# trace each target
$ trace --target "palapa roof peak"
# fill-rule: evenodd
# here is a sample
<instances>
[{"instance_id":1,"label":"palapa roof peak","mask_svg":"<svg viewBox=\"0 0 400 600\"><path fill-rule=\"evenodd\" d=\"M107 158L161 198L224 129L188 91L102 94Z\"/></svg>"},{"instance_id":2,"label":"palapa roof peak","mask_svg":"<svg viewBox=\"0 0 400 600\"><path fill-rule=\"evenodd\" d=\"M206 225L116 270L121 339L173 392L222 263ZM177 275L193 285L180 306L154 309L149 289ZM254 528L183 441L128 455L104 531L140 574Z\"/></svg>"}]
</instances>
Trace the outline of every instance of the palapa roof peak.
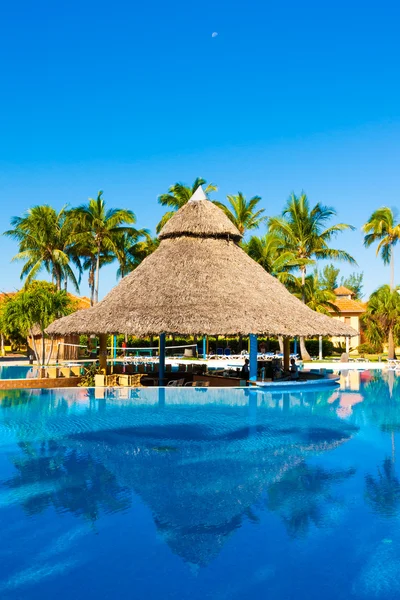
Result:
<instances>
[{"instance_id":1,"label":"palapa roof peak","mask_svg":"<svg viewBox=\"0 0 400 600\"><path fill-rule=\"evenodd\" d=\"M207 200L207 197L201 185L196 189L196 190L190 199L189 202L192 202L202 200Z\"/></svg>"},{"instance_id":2,"label":"palapa roof peak","mask_svg":"<svg viewBox=\"0 0 400 600\"><path fill-rule=\"evenodd\" d=\"M160 240L185 236L203 238L221 238L238 242L242 237L239 231L222 210L206 198L194 198L200 188L198 188L190 201L175 213L162 229L159 236ZM204 191L200 190L203 196Z\"/></svg>"},{"instance_id":3,"label":"palapa roof peak","mask_svg":"<svg viewBox=\"0 0 400 600\"><path fill-rule=\"evenodd\" d=\"M186 204L174 214L161 231L159 247L128 275L96 306L57 320L48 327L47 332L54 335L79 334L104 334L125 333L142 337L161 333L191 335L237 335L260 334L289 336L302 335L354 336L358 333L343 322L313 311L294 296L274 277L244 252L237 242L242 238L239 231L220 208L208 200L200 199Z\"/></svg>"}]
</instances>

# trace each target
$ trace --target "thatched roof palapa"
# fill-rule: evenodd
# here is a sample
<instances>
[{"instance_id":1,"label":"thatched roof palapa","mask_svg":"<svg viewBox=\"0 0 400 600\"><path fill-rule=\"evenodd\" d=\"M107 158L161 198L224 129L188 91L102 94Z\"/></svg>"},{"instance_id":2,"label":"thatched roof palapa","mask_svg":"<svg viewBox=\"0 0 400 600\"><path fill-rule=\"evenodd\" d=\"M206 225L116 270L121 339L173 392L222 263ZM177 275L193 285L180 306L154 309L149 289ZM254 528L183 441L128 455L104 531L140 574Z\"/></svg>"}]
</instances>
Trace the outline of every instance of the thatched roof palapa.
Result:
<instances>
[{"instance_id":1,"label":"thatched roof palapa","mask_svg":"<svg viewBox=\"0 0 400 600\"><path fill-rule=\"evenodd\" d=\"M246 254L238 244L242 235L220 208L205 198L204 193L198 190L192 199L169 220L160 233L160 244L157 250L149 256L131 273L127 276L96 306L57 320L47 329L48 333L56 335L102 333L108 334L127 333L141 337L163 333L191 335L238 335L259 334L292 336L296 335L311 336L317 335L354 336L358 333L352 328L339 321L311 310L295 297L277 280Z\"/></svg>"}]
</instances>

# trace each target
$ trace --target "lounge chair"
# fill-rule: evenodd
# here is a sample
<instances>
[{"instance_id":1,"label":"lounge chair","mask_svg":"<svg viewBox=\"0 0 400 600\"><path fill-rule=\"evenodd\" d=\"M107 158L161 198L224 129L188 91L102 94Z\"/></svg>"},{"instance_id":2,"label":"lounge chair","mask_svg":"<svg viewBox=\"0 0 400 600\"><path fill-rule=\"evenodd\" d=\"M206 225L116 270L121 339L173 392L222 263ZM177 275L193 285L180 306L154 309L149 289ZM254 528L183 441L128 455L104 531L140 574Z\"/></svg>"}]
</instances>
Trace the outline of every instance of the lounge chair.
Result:
<instances>
[{"instance_id":1,"label":"lounge chair","mask_svg":"<svg viewBox=\"0 0 400 600\"><path fill-rule=\"evenodd\" d=\"M180 379L172 380L167 383L167 387L180 387L184 386L185 382L186 381L182 378Z\"/></svg>"}]
</instances>

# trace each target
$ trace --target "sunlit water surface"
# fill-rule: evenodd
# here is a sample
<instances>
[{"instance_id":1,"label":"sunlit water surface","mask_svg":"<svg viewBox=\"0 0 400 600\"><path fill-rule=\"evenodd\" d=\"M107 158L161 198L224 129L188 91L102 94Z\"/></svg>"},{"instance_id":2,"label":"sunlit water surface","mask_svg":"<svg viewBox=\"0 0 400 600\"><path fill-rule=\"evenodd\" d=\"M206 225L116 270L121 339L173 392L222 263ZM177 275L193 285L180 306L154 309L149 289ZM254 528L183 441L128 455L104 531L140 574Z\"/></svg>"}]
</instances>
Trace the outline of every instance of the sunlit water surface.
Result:
<instances>
[{"instance_id":1,"label":"sunlit water surface","mask_svg":"<svg viewBox=\"0 0 400 600\"><path fill-rule=\"evenodd\" d=\"M400 426L400 378L392 372L385 375L349 372L342 377L342 390L273 394L245 389L161 389L121 390L103 395L86 390L2 391L0 400L0 599L37 599L221 599L326 600L382 598L389 600L400 598L400 448L397 462L398 433Z\"/></svg>"}]
</instances>

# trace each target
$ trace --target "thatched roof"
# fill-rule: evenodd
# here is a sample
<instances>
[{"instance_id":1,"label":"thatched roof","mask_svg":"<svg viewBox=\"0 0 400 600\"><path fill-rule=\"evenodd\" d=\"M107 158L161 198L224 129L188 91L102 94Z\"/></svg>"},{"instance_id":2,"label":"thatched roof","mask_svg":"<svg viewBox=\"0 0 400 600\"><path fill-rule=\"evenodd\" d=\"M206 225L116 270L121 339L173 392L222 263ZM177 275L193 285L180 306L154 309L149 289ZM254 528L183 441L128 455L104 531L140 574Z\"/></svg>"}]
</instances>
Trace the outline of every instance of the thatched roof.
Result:
<instances>
[{"instance_id":1,"label":"thatched roof","mask_svg":"<svg viewBox=\"0 0 400 600\"><path fill-rule=\"evenodd\" d=\"M242 236L239 231L221 209L208 200L192 200L182 207L164 226L159 236L160 240L185 236L204 238L210 237L228 240L240 241Z\"/></svg>"},{"instance_id":2,"label":"thatched roof","mask_svg":"<svg viewBox=\"0 0 400 600\"><path fill-rule=\"evenodd\" d=\"M358 332L340 321L312 311L291 294L278 280L270 275L237 245L241 234L221 210L208 200L198 200L189 202L174 215L161 231L159 248L125 278L96 306L60 319L51 324L47 331L52 334L61 335L76 333L127 333L142 337L161 333L195 335L236 335L240 334L295 335L311 336L316 335L355 336Z\"/></svg>"}]
</instances>

